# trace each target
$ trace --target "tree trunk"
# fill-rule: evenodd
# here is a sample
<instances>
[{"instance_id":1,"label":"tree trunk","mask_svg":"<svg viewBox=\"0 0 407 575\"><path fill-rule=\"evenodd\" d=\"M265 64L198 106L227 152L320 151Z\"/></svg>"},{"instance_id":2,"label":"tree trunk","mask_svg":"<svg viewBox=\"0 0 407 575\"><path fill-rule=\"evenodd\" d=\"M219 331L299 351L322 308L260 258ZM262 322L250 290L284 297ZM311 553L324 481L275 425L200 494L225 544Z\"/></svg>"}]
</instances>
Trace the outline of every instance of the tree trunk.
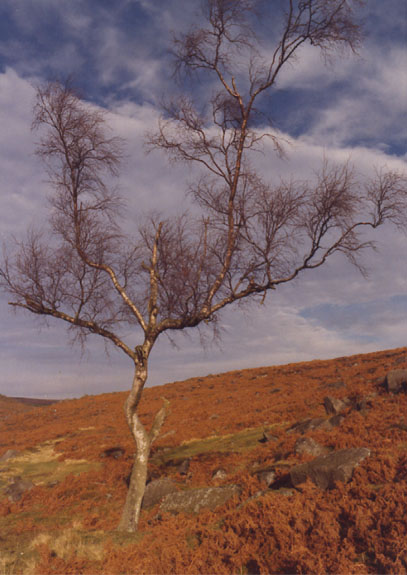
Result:
<instances>
[{"instance_id":1,"label":"tree trunk","mask_svg":"<svg viewBox=\"0 0 407 575\"><path fill-rule=\"evenodd\" d=\"M143 360L136 363L135 373L132 389L125 403L125 411L127 421L136 444L136 449L135 458L131 473L129 487L121 518L117 530L128 532L136 532L140 516L141 506L144 495L147 476L148 461L152 444L158 436L167 414L169 405L168 401L164 399L164 405L156 415L153 423L149 432L145 428L140 420L136 411L139 403L144 385L147 379L147 359L145 356Z\"/></svg>"},{"instance_id":2,"label":"tree trunk","mask_svg":"<svg viewBox=\"0 0 407 575\"><path fill-rule=\"evenodd\" d=\"M139 420L135 436L137 448L134 462L131 473L129 487L120 522L117 529L120 531L136 532L140 516L141 506L144 494L147 477L147 470L151 444L148 434Z\"/></svg>"}]
</instances>

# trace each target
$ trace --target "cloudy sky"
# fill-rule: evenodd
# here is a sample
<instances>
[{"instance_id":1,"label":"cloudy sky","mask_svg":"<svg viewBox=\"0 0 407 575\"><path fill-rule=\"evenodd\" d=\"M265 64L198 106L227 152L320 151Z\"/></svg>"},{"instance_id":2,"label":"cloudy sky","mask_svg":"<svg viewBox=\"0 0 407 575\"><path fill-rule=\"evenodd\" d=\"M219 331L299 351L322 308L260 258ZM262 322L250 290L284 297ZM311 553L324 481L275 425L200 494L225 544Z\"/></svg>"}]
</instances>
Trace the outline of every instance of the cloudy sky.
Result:
<instances>
[{"instance_id":1,"label":"cloudy sky","mask_svg":"<svg viewBox=\"0 0 407 575\"><path fill-rule=\"evenodd\" d=\"M191 175L184 167L169 165L161 154L144 155L143 135L156 126L161 97L174 89L168 50L173 33L187 28L197 18L198 0L0 0L0 234L3 245L13 233L18 238L29 225L46 225L48 188L42 166L33 154L36 140L30 129L35 86L50 79L72 76L89 101L108 110L111 127L127 141L127 157L120 179L121 192L128 198L135 219L154 206L167 211L184 204L183 192ZM195 332L177 336L174 348L164 336L152 353L149 383L153 385L233 369L347 355L403 346L407 344L407 237L395 229L381 229L375 236L379 250L364 257L369 274L367 279L340 258L271 294L261 308L232 309L222 315L223 341L203 349ZM341 56L325 65L314 48L305 46L296 63L285 71L269 103L271 117L287 142L286 159L278 158L267 148L259 165L265 176L280 174L302 179L311 175L324 156L339 161L349 159L363 175L373 174L374 165L406 170L407 46L407 6L404 0L369 0L360 15L364 22L365 40L358 57ZM45 326L28 313L14 314L7 304L7 296L0 295L0 394L63 398L130 388L131 366L128 358L113 349L107 354L103 342L94 336L84 354L70 345L63 326L52 320ZM272 9L280 0L261 3L263 31L274 24Z\"/></svg>"}]
</instances>

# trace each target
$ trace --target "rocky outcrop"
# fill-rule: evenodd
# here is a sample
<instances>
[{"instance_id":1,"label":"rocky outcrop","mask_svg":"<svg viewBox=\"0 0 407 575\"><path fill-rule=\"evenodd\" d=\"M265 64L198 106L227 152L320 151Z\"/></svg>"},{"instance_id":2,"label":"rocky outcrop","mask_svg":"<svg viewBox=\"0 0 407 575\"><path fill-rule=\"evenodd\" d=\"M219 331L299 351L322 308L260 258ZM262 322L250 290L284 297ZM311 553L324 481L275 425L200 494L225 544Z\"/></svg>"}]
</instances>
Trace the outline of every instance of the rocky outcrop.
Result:
<instances>
[{"instance_id":1,"label":"rocky outcrop","mask_svg":"<svg viewBox=\"0 0 407 575\"><path fill-rule=\"evenodd\" d=\"M184 491L180 491L167 495L163 500L159 508L164 512L181 513L179 512L190 513L197 513L203 509L213 510L219 506L222 505L232 498L239 495L241 491L237 485L231 485L222 487L213 487L197 488Z\"/></svg>"},{"instance_id":2,"label":"rocky outcrop","mask_svg":"<svg viewBox=\"0 0 407 575\"><path fill-rule=\"evenodd\" d=\"M169 478L160 478L152 481L146 485L142 506L143 509L152 507L157 504L161 502L164 497L172 493L177 491L177 487L175 483Z\"/></svg>"},{"instance_id":3,"label":"rocky outcrop","mask_svg":"<svg viewBox=\"0 0 407 575\"><path fill-rule=\"evenodd\" d=\"M370 450L366 448L351 448L339 450L328 455L323 455L316 458L310 462L293 467L290 471L290 475L291 481L294 486L300 485L309 479L315 484L322 489L334 488L336 481L346 482L351 479L354 470L364 459L370 455Z\"/></svg>"}]
</instances>

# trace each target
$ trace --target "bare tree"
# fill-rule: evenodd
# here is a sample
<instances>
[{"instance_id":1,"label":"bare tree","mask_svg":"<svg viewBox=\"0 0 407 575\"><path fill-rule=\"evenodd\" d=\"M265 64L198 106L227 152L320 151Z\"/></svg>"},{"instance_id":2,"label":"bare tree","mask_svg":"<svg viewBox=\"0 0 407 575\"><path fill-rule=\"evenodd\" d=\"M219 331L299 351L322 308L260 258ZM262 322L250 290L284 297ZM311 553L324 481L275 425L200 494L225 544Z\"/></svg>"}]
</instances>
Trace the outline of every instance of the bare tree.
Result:
<instances>
[{"instance_id":1,"label":"bare tree","mask_svg":"<svg viewBox=\"0 0 407 575\"><path fill-rule=\"evenodd\" d=\"M406 224L407 198L405 175L381 170L373 180L362 182L349 164L338 166L324 162L314 182L266 182L250 161L251 153L261 148L264 138L271 138L279 152L280 143L274 132L262 129L258 114L262 97L271 91L286 63L295 57L300 47L308 41L326 54L345 46L355 51L360 40L360 30L348 0L283 0L278 4L284 7L274 49L265 56L255 32L255 0L207 0L204 24L175 39L174 50L178 72L202 76L213 91L204 107L185 92L182 96L167 104L157 132L149 137L149 147L163 149L175 160L193 163L203 169L190 190L200 215L181 214L178 218L147 219L134 238L127 237L120 225L121 203L109 183L118 170L123 148L119 139L109 136L102 113L84 102L69 87L54 82L38 90L33 126L43 131L38 153L46 165L53 187L49 232L31 232L5 257L0 271L1 285L12 297L11 306L65 321L83 343L89 334L98 334L122 350L134 364L133 384L125 405L125 415L137 448L126 502L118 529L136 531L146 481L149 453L169 410L167 401L156 415L150 430L146 430L138 417L137 408L147 379L149 355L160 334L198 326L203 322L216 322L220 310L240 300L263 300L267 292L296 278L303 270L318 268L334 254L340 252L361 268L360 253L372 244L364 232L389 222L402 227ZM141 341L134 349L121 335L121 326L131 327Z\"/></svg>"}]
</instances>

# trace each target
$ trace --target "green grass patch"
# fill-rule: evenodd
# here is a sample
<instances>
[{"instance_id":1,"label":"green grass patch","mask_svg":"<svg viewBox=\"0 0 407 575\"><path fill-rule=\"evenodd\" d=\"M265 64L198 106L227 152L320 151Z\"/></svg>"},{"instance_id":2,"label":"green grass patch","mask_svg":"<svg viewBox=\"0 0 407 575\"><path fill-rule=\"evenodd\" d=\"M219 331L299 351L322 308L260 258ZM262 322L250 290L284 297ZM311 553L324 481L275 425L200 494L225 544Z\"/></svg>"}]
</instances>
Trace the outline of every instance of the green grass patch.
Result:
<instances>
[{"instance_id":1,"label":"green grass patch","mask_svg":"<svg viewBox=\"0 0 407 575\"><path fill-rule=\"evenodd\" d=\"M183 460L207 453L241 453L259 446L259 441L263 436L265 429L263 426L256 428L243 430L234 434L230 434L222 436L213 436L203 439L192 440L179 446L158 452L152 456L151 462L158 465L171 461ZM282 424L277 424L273 426L267 426L267 431L271 431Z\"/></svg>"},{"instance_id":2,"label":"green grass patch","mask_svg":"<svg viewBox=\"0 0 407 575\"><path fill-rule=\"evenodd\" d=\"M0 463L0 493L5 490L14 477L30 480L36 485L46 485L50 483L63 481L69 474L77 475L84 472L100 469L103 464L96 462L91 462L80 460L74 460L58 461L58 454L55 453L51 442L50 442L29 450L11 459Z\"/></svg>"}]
</instances>

